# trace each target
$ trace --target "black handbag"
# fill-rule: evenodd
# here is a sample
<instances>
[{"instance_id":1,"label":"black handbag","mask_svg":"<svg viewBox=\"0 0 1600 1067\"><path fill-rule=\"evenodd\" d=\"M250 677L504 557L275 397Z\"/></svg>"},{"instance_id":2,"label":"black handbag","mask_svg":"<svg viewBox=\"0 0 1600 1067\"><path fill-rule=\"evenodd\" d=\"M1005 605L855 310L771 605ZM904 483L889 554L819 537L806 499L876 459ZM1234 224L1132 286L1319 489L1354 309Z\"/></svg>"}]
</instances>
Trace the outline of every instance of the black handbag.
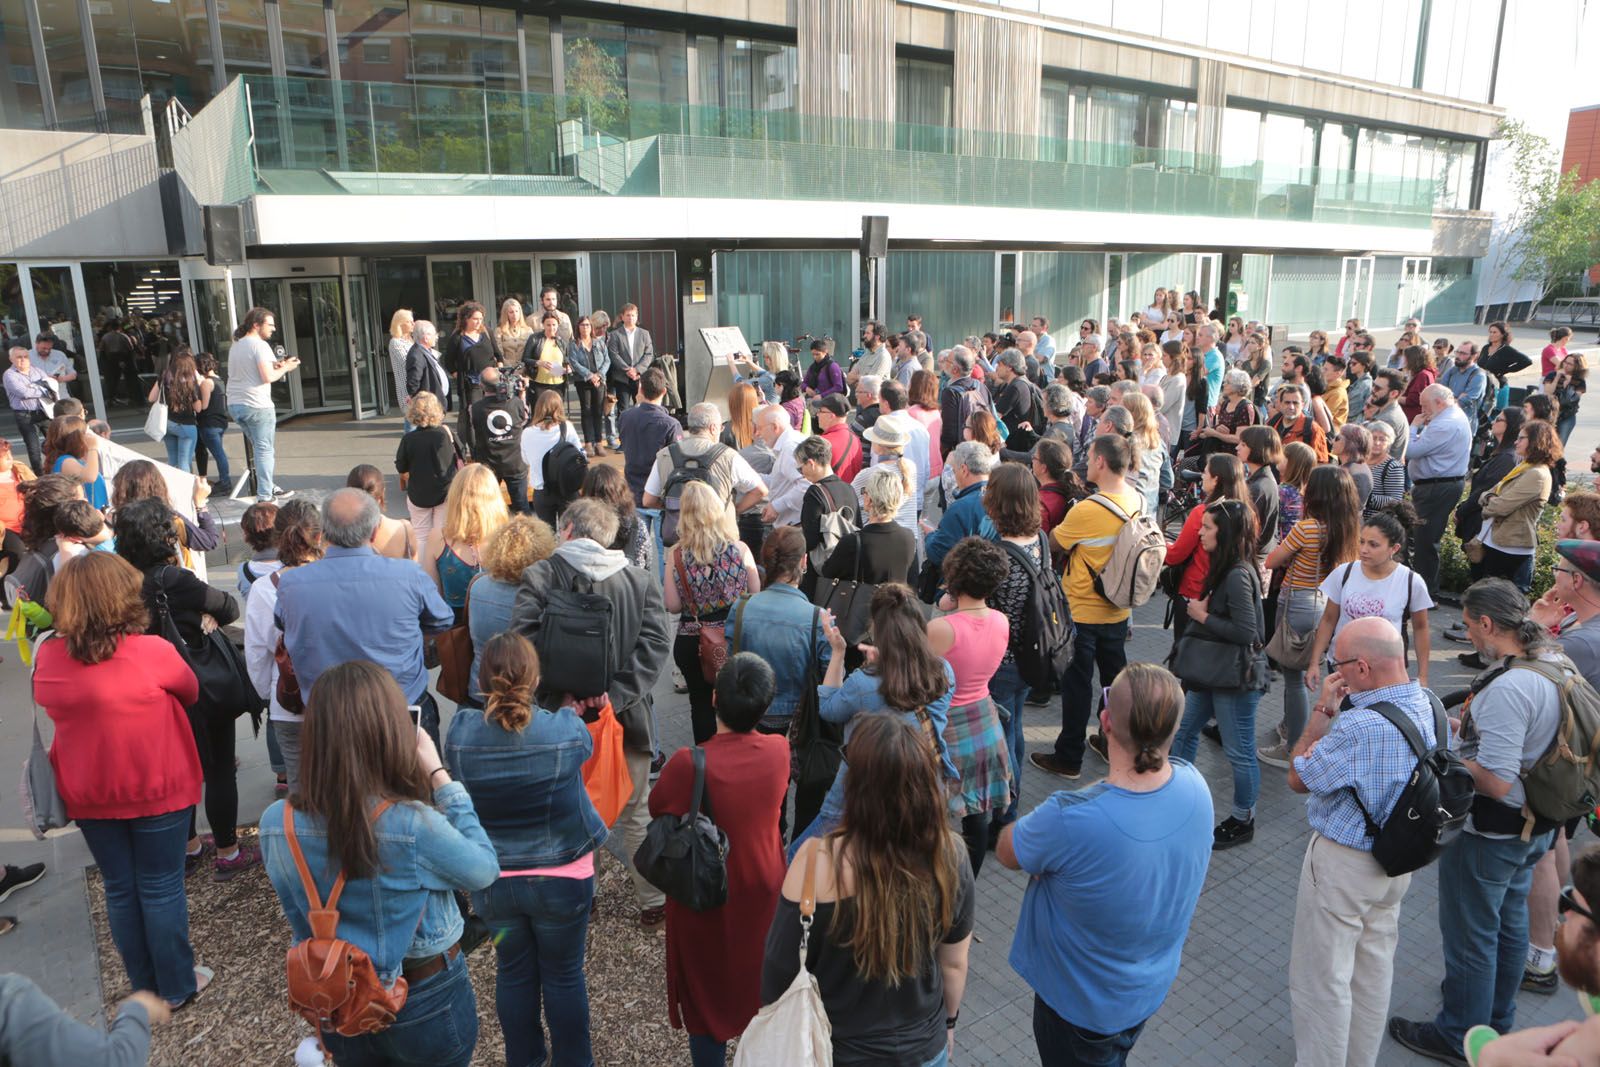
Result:
<instances>
[{"instance_id":1,"label":"black handbag","mask_svg":"<svg viewBox=\"0 0 1600 1067\"><path fill-rule=\"evenodd\" d=\"M815 605L829 611L849 647L853 647L866 638L870 625L870 603L877 588L875 584L861 582L860 578L863 546L857 533L854 575L852 579L820 579L811 599Z\"/></svg>"},{"instance_id":2,"label":"black handbag","mask_svg":"<svg viewBox=\"0 0 1600 1067\"><path fill-rule=\"evenodd\" d=\"M199 647L190 646L176 626L164 588L164 576L168 568L164 568L157 580L155 603L159 634L174 647L196 676L200 693L191 711L207 719L231 719L247 713L252 716L253 726L258 733L260 717L267 703L254 689L241 653L219 628L203 636Z\"/></svg>"},{"instance_id":3,"label":"black handbag","mask_svg":"<svg viewBox=\"0 0 1600 1067\"><path fill-rule=\"evenodd\" d=\"M802 686L799 704L792 721L790 739L795 758L795 778L797 794L809 789L827 790L836 777L840 763L843 727L823 720L820 715L818 697L819 673L815 649L821 612L814 609L808 652L806 680Z\"/></svg>"},{"instance_id":4,"label":"black handbag","mask_svg":"<svg viewBox=\"0 0 1600 1067\"><path fill-rule=\"evenodd\" d=\"M641 877L673 900L693 911L700 912L723 905L729 896L726 862L728 838L713 821L709 799L705 792L705 751L699 745L691 749L694 769L693 793L689 809L684 815L661 815L650 821L645 838L635 853L634 864Z\"/></svg>"},{"instance_id":5,"label":"black handbag","mask_svg":"<svg viewBox=\"0 0 1600 1067\"><path fill-rule=\"evenodd\" d=\"M1171 670L1188 689L1215 690L1234 690L1255 688L1259 682L1254 664L1262 643L1258 641L1247 647L1214 637L1200 624L1191 622L1173 652ZM1252 582L1253 587L1259 602L1259 587Z\"/></svg>"},{"instance_id":6,"label":"black handbag","mask_svg":"<svg viewBox=\"0 0 1600 1067\"><path fill-rule=\"evenodd\" d=\"M919 600L927 604L933 604L938 600L942 582L942 568L930 560L925 559L922 564L918 575L916 592Z\"/></svg>"}]
</instances>

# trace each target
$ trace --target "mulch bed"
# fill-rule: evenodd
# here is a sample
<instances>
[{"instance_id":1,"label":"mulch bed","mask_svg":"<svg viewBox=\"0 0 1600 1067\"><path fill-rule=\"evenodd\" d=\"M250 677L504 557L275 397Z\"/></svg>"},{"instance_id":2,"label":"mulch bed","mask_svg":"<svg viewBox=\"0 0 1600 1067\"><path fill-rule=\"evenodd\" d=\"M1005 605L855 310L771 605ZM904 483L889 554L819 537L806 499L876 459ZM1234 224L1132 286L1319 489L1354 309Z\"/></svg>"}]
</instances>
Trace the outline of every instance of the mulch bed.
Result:
<instances>
[{"instance_id":1,"label":"mulch bed","mask_svg":"<svg viewBox=\"0 0 1600 1067\"><path fill-rule=\"evenodd\" d=\"M187 880L191 938L197 961L216 970L215 982L196 1001L155 1032L149 1063L154 1067L248 1067L290 1064L296 1044L311 1031L287 1005L284 962L291 936L265 872L258 867L224 884L213 883L209 862ZM687 1038L666 1021L665 933L639 929L632 884L622 864L603 848L596 853L598 911L590 924L586 961L594 1061L606 1065L687 1064ZM470 958L469 967L479 1009L480 1033L473 1065L504 1064L503 1040L495 1009L495 956L487 942ZM107 926L103 885L97 871L91 870L87 881L107 1014L131 991ZM241 839L254 842L254 830L241 832Z\"/></svg>"}]
</instances>

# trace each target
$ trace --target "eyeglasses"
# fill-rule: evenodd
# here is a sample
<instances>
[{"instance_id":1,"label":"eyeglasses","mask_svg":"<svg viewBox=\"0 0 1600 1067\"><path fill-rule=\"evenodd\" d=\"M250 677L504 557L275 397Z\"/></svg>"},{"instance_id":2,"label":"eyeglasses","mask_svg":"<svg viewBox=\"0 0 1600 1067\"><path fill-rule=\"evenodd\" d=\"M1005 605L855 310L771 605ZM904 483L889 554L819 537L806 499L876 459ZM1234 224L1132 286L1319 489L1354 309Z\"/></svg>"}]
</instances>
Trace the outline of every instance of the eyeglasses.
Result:
<instances>
[{"instance_id":1,"label":"eyeglasses","mask_svg":"<svg viewBox=\"0 0 1600 1067\"><path fill-rule=\"evenodd\" d=\"M1552 568L1555 573L1572 575L1577 576L1581 575L1581 572L1570 567L1560 566L1556 566Z\"/></svg>"},{"instance_id":2,"label":"eyeglasses","mask_svg":"<svg viewBox=\"0 0 1600 1067\"><path fill-rule=\"evenodd\" d=\"M1331 668L1336 670L1346 665L1356 663L1360 663L1364 662L1364 658L1360 657L1355 657L1339 661L1335 661L1330 664Z\"/></svg>"},{"instance_id":3,"label":"eyeglasses","mask_svg":"<svg viewBox=\"0 0 1600 1067\"><path fill-rule=\"evenodd\" d=\"M1570 883L1561 890L1558 902L1558 915L1564 915L1570 912L1577 913L1593 923L1598 921L1589 909L1578 903L1574 895L1574 887Z\"/></svg>"}]
</instances>

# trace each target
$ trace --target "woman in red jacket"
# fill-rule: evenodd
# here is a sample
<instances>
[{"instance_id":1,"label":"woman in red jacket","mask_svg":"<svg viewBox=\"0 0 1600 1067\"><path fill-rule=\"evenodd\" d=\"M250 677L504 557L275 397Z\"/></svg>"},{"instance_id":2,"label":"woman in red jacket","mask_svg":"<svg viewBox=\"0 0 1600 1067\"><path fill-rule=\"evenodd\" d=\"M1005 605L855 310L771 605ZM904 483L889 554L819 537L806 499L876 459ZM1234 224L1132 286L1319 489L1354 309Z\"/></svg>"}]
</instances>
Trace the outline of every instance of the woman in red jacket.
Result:
<instances>
[{"instance_id":1,"label":"woman in red jacket","mask_svg":"<svg viewBox=\"0 0 1600 1067\"><path fill-rule=\"evenodd\" d=\"M761 1006L761 977L766 940L786 871L779 835L779 813L787 790L789 751L786 739L754 730L773 699L775 682L770 666L748 651L731 656L718 675L715 692L716 733L704 742L704 806L727 838L727 900L722 906L696 912L669 898L666 907L666 959L669 1017L673 1025L687 1030L693 1067L720 1067L725 1061L726 1041L739 1037ZM668 760L649 796L651 816L686 814L692 801L694 778L693 749L683 748Z\"/></svg>"},{"instance_id":2,"label":"woman in red jacket","mask_svg":"<svg viewBox=\"0 0 1600 1067\"><path fill-rule=\"evenodd\" d=\"M64 564L49 587L47 606L54 616L56 635L40 643L33 680L35 699L56 725L49 757L68 816L76 821L104 877L109 925L133 989L153 989L174 1008L183 1006L211 981L211 970L196 966L189 941L184 858L190 808L200 801L202 776L198 754L185 709L199 697L197 679L172 645L159 636L144 635L148 624L140 573L119 555L91 551Z\"/></svg>"},{"instance_id":3,"label":"woman in red jacket","mask_svg":"<svg viewBox=\"0 0 1600 1067\"><path fill-rule=\"evenodd\" d=\"M1227 499L1249 501L1244 468L1237 456L1225 453L1215 453L1208 458L1202 474L1203 501L1191 510L1177 538L1168 546L1165 562L1168 566L1183 566L1179 588L1179 597L1173 614L1174 650L1184 634L1188 623L1186 602L1201 595L1209 570L1209 555L1199 541L1200 521L1207 507L1219 500Z\"/></svg>"}]
</instances>

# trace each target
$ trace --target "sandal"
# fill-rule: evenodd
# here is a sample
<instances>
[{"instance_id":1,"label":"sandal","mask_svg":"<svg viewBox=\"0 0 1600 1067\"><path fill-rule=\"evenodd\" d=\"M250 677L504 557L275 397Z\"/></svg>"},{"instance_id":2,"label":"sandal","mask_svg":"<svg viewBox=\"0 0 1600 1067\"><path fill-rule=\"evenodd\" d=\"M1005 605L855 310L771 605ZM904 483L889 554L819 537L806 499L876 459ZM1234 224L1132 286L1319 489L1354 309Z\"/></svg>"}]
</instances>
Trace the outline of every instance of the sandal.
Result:
<instances>
[{"instance_id":1,"label":"sandal","mask_svg":"<svg viewBox=\"0 0 1600 1067\"><path fill-rule=\"evenodd\" d=\"M195 965L194 970L196 981L196 991L179 1002L167 1001L171 1011L175 1013L182 1010L191 1004L207 989L214 979L215 973L213 969L202 965Z\"/></svg>"}]
</instances>

